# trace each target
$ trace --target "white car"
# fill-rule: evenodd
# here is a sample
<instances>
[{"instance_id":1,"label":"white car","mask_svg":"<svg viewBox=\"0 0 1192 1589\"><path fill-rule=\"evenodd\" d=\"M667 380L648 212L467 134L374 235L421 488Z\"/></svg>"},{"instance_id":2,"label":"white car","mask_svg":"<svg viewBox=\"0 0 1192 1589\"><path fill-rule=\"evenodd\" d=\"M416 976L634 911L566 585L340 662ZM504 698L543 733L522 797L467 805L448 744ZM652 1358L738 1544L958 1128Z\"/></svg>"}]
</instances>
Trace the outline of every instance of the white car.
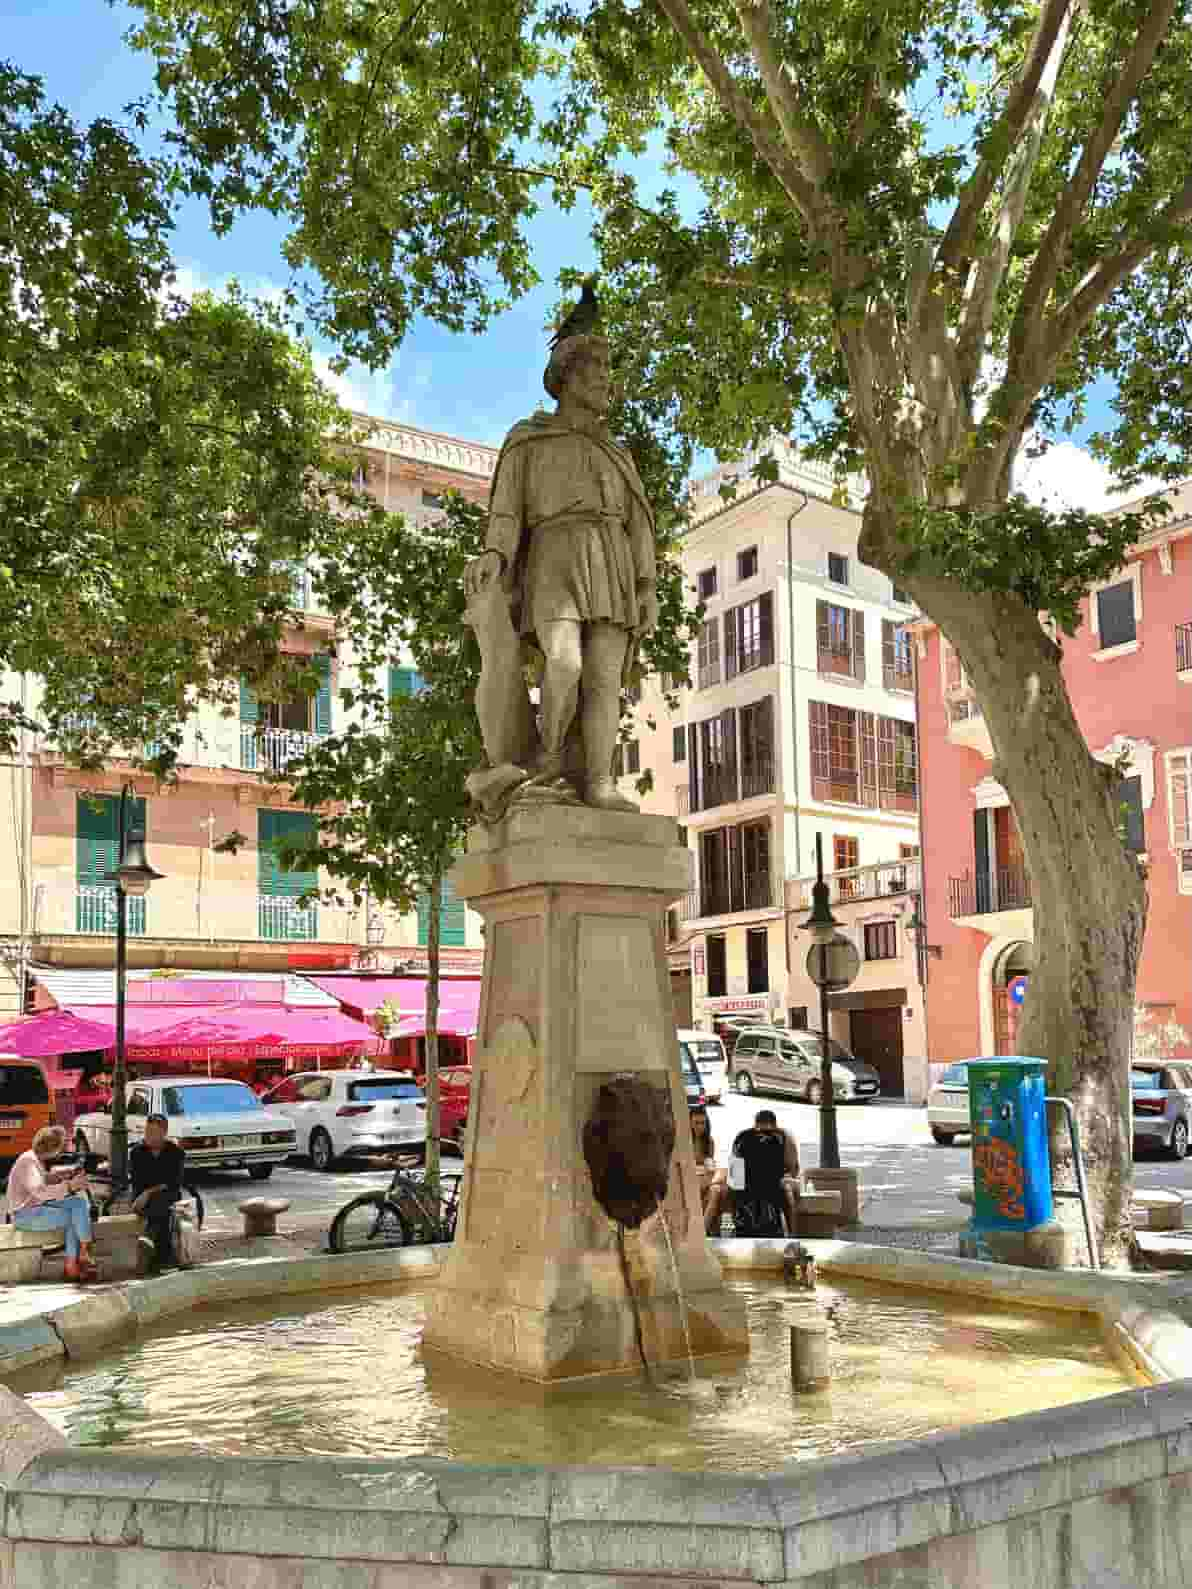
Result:
<instances>
[{"instance_id":1,"label":"white car","mask_svg":"<svg viewBox=\"0 0 1192 1589\"><path fill-rule=\"evenodd\" d=\"M166 1115L170 1137L185 1151L187 1170L245 1168L254 1180L264 1180L296 1150L294 1128L282 1113L265 1108L250 1087L235 1080L169 1076L136 1080L126 1090L126 1118L129 1146L143 1137L146 1119L152 1112ZM111 1157L111 1113L106 1110L76 1116L74 1144L78 1153Z\"/></svg>"},{"instance_id":2,"label":"white car","mask_svg":"<svg viewBox=\"0 0 1192 1589\"><path fill-rule=\"evenodd\" d=\"M269 1108L284 1115L294 1125L298 1154L308 1154L317 1170L328 1171L338 1159L368 1155L425 1152L426 1133L425 1096L408 1072L344 1070L345 1071L295 1073L265 1095L263 1101Z\"/></svg>"},{"instance_id":3,"label":"white car","mask_svg":"<svg viewBox=\"0 0 1192 1589\"><path fill-rule=\"evenodd\" d=\"M970 1107L967 1062L957 1062L948 1066L938 1077L927 1098L927 1122L934 1140L938 1145L948 1145L959 1135L971 1133Z\"/></svg>"},{"instance_id":4,"label":"white car","mask_svg":"<svg viewBox=\"0 0 1192 1589\"><path fill-rule=\"evenodd\" d=\"M692 1030L678 1030L677 1036L681 1044L685 1045L693 1058L699 1072L707 1103L719 1103L726 1084L727 1061L723 1041L711 1032Z\"/></svg>"}]
</instances>

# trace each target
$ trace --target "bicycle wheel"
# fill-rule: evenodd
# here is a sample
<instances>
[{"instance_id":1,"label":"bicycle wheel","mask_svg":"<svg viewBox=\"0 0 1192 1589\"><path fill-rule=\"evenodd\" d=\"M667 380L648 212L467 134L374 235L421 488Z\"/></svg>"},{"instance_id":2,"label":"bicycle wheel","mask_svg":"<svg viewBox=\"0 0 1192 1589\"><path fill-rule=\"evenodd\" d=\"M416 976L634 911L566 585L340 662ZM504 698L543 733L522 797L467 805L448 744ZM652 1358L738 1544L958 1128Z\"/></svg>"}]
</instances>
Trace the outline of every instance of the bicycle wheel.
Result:
<instances>
[{"instance_id":1,"label":"bicycle wheel","mask_svg":"<svg viewBox=\"0 0 1192 1589\"><path fill-rule=\"evenodd\" d=\"M412 1233L400 1210L384 1193L370 1193L353 1200L338 1212L330 1226L329 1245L333 1253L379 1249L410 1244Z\"/></svg>"}]
</instances>

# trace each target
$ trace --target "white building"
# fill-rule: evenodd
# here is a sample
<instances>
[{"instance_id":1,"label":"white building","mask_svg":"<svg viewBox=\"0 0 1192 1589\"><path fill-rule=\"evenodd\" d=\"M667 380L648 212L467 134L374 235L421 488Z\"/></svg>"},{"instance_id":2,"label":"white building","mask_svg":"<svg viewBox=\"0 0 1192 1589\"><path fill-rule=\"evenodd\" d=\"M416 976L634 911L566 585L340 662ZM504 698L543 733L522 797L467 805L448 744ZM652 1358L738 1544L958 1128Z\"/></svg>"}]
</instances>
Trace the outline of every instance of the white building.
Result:
<instances>
[{"instance_id":1,"label":"white building","mask_svg":"<svg viewBox=\"0 0 1192 1589\"><path fill-rule=\"evenodd\" d=\"M760 485L750 476L753 458L720 468L694 485L695 519L684 540L683 567L706 612L677 713L667 709L659 679L648 680L638 710L638 735L625 754L625 792L636 767L653 772L654 786L642 808L677 815L696 857L696 889L671 918L672 938L689 952L693 1019L707 1027L719 1013L753 1013L760 1019L804 1024L807 1013L789 994L783 883L815 872L815 838L823 839L825 872L843 873L918 853L918 821L912 649L902 627L915 611L883 575L860 564L856 552L861 517L856 507L833 504L833 482L826 470L799 460L788 443L774 442L779 481ZM739 483L736 499L723 500L720 485L735 477Z\"/></svg>"}]
</instances>

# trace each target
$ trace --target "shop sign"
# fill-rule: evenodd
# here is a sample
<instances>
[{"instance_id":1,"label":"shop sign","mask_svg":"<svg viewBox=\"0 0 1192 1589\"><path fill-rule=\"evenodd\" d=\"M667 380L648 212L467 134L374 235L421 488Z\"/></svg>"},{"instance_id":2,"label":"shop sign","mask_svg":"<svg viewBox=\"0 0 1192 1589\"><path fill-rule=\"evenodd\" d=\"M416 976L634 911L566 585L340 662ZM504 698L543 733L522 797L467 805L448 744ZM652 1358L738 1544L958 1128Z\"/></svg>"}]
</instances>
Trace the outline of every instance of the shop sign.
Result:
<instances>
[{"instance_id":1,"label":"shop sign","mask_svg":"<svg viewBox=\"0 0 1192 1589\"><path fill-rule=\"evenodd\" d=\"M771 1005L769 995L710 997L705 1002L709 1009L722 1013L747 1013L757 1011L767 1011Z\"/></svg>"}]
</instances>

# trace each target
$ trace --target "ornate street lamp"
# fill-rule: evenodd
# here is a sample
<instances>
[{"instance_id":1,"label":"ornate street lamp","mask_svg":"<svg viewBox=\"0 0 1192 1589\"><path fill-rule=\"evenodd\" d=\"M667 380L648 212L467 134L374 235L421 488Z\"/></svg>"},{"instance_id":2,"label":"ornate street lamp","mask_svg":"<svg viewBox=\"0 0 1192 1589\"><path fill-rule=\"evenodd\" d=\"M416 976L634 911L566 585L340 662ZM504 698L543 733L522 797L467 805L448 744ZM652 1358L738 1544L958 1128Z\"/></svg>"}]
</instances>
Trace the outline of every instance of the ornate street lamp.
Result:
<instances>
[{"instance_id":1,"label":"ornate street lamp","mask_svg":"<svg viewBox=\"0 0 1192 1589\"><path fill-rule=\"evenodd\" d=\"M145 833L139 828L130 830L128 826L129 809L136 796L132 783L125 783L121 790L118 819L118 866L104 878L116 884L116 1055L112 1081L110 1170L113 1192L123 1190L127 1177L126 1085L127 1081L125 1020L127 968L127 901L129 897L144 897L152 883L164 876L149 864L145 854Z\"/></svg>"},{"instance_id":2,"label":"ornate street lamp","mask_svg":"<svg viewBox=\"0 0 1192 1589\"><path fill-rule=\"evenodd\" d=\"M822 1052L821 1063L820 1130L820 1168L840 1169L839 1146L828 1020L828 993L849 985L856 977L859 967L859 955L851 941L839 933L839 925L830 910L828 885L824 882L822 835L816 834L817 881L813 887L813 907L810 915L802 925L811 935L812 943L807 955L806 968L809 978L819 986Z\"/></svg>"}]
</instances>

